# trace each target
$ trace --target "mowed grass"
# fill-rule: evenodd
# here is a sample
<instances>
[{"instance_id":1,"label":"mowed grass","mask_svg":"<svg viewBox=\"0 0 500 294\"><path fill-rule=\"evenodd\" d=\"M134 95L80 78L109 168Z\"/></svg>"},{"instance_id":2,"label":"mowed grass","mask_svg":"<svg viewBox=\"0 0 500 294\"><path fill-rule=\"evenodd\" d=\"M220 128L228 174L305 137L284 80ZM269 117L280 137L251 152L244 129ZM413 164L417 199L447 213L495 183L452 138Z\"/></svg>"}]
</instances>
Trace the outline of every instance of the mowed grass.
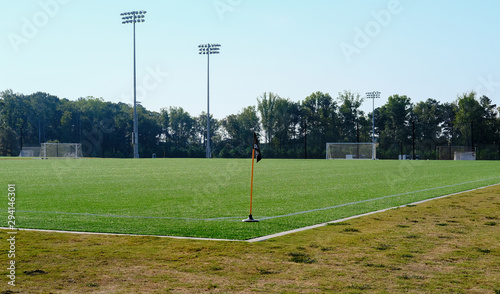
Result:
<instances>
[{"instance_id":1,"label":"mowed grass","mask_svg":"<svg viewBox=\"0 0 500 294\"><path fill-rule=\"evenodd\" d=\"M7 285L8 243L0 247L0 264L6 266L0 273L5 278L0 286L0 293L254 293L412 293L416 294L439 293L475 293L493 294L500 293L500 185L404 207L259 242L229 242L173 239L150 236L115 236L27 231L19 231L16 236L16 287ZM1 239L9 238L5 230L0 230Z\"/></svg>"},{"instance_id":2,"label":"mowed grass","mask_svg":"<svg viewBox=\"0 0 500 294\"><path fill-rule=\"evenodd\" d=\"M241 223L249 214L249 202L251 161L242 159L81 159L77 160L0 160L0 172L1 186L7 192L7 184L16 184L16 226L24 228L198 237L243 240L293 229L363 213L484 186L500 183L500 161L405 161L279 160L265 159L255 165L254 180L253 217L262 220L258 223ZM0 218L7 218L6 209L0 211Z\"/></svg>"}]
</instances>

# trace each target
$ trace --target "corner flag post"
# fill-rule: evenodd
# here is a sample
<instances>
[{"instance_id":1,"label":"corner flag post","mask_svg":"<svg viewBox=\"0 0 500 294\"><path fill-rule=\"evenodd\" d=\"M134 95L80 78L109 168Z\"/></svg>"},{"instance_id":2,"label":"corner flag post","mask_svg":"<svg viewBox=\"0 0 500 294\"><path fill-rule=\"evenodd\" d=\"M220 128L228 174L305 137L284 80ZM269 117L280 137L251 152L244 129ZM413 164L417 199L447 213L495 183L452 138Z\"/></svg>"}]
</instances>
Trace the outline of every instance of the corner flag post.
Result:
<instances>
[{"instance_id":1,"label":"corner flag post","mask_svg":"<svg viewBox=\"0 0 500 294\"><path fill-rule=\"evenodd\" d=\"M251 181L250 198L250 214L249 212L250 218L252 215L252 207L253 189L253 177L254 165L255 149L252 149L252 164Z\"/></svg>"},{"instance_id":2,"label":"corner flag post","mask_svg":"<svg viewBox=\"0 0 500 294\"><path fill-rule=\"evenodd\" d=\"M253 141L252 156L252 162L251 179L250 200L250 210L249 217L246 219L242 221L245 222L258 222L258 220L252 218L252 210L253 190L253 182L254 162L256 152L257 154L257 162L261 160L261 156L258 139L255 132L254 133Z\"/></svg>"}]
</instances>

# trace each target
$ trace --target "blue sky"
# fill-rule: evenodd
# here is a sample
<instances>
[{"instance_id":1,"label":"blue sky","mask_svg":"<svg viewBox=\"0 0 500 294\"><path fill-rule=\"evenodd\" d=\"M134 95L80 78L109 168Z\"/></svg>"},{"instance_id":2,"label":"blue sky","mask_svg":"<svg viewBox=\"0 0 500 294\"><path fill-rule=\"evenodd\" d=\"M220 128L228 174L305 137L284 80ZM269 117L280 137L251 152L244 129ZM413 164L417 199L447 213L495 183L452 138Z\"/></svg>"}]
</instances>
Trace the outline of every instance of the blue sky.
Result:
<instances>
[{"instance_id":1,"label":"blue sky","mask_svg":"<svg viewBox=\"0 0 500 294\"><path fill-rule=\"evenodd\" d=\"M391 94L409 95L413 103L431 98L444 102L452 102L462 93L474 90L500 104L500 20L498 16L500 1L492 0L466 1L391 0L375 1L339 0L313 0L309 1L287 0L192 0L188 1L150 0L135 1L57 0L33 0L14 1L0 0L2 15L0 19L0 91L7 89L26 94L41 91L72 100L88 96L101 97L107 101L133 103L132 24L122 25L120 12L146 10L145 22L137 25L137 68L138 98L148 110L159 111L161 107L180 106L194 116L206 110L206 77L207 57L198 54L198 45L204 43L221 43L220 54L210 57L210 111L217 119L236 113L244 107L257 104L256 98L264 92L273 92L297 102L317 91L328 93L335 98L340 91L349 90L363 95L369 91L381 91L381 99L375 102L375 107L383 105ZM365 101L362 107L365 112L371 111L372 101Z\"/></svg>"}]
</instances>

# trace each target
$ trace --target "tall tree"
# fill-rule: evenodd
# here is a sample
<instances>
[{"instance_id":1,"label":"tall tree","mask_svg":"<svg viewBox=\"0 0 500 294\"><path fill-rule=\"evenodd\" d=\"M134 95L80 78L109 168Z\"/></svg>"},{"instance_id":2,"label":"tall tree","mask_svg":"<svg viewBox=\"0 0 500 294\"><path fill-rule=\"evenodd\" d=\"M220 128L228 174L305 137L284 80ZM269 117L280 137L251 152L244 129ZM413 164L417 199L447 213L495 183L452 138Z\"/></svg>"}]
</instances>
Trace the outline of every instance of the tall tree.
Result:
<instances>
[{"instance_id":1,"label":"tall tree","mask_svg":"<svg viewBox=\"0 0 500 294\"><path fill-rule=\"evenodd\" d=\"M292 141L298 137L298 128L300 121L300 111L299 104L286 99L280 98L276 100L275 107L275 121L273 127L274 137L271 143L280 150L281 156L278 157L294 157L292 149Z\"/></svg>"},{"instance_id":2,"label":"tall tree","mask_svg":"<svg viewBox=\"0 0 500 294\"><path fill-rule=\"evenodd\" d=\"M195 124L196 136L201 145L203 145L206 149L207 132L206 128L207 124L207 116L206 112L202 111L202 112L199 116L195 118L196 122ZM220 143L221 137L218 131L220 127L220 121L214 118L213 115L210 115L210 134L212 154L217 152L217 145Z\"/></svg>"},{"instance_id":3,"label":"tall tree","mask_svg":"<svg viewBox=\"0 0 500 294\"><path fill-rule=\"evenodd\" d=\"M423 101L419 102L413 106L413 116L412 120L415 122L416 136L417 140L421 141L424 140L432 140L433 142L437 142L438 138L441 134L441 130L440 125L443 121L442 113L442 109L440 103L434 99L429 98L425 102Z\"/></svg>"},{"instance_id":4,"label":"tall tree","mask_svg":"<svg viewBox=\"0 0 500 294\"><path fill-rule=\"evenodd\" d=\"M376 120L379 127L381 129L379 151L380 158L397 158L397 155L401 153L401 148L405 153L410 150L404 150L404 147L410 144L411 133L410 120L412 109L411 99L404 95L391 95L388 99L387 103L378 109L379 113L379 118Z\"/></svg>"},{"instance_id":5,"label":"tall tree","mask_svg":"<svg viewBox=\"0 0 500 294\"><path fill-rule=\"evenodd\" d=\"M256 109L254 106L247 106L242 111L237 114L233 114L228 116L222 120L222 125L227 134L226 144L221 152L221 157L247 157L252 147L253 132L260 132L260 124Z\"/></svg>"},{"instance_id":6,"label":"tall tree","mask_svg":"<svg viewBox=\"0 0 500 294\"><path fill-rule=\"evenodd\" d=\"M67 99L62 99L58 107L59 113L61 114L58 133L60 142L75 143L80 142L79 131L79 111L77 106L74 102Z\"/></svg>"},{"instance_id":7,"label":"tall tree","mask_svg":"<svg viewBox=\"0 0 500 294\"><path fill-rule=\"evenodd\" d=\"M189 144L194 140L195 130L194 131L195 120L191 117L189 113L185 111L182 107L169 107L169 117L170 125L169 132L175 145L180 148L187 148Z\"/></svg>"},{"instance_id":8,"label":"tall tree","mask_svg":"<svg viewBox=\"0 0 500 294\"><path fill-rule=\"evenodd\" d=\"M436 158L435 149L437 145L444 145L447 141L443 134L442 126L444 122L443 109L442 105L437 100L429 98L425 101L419 102L413 106L413 109L411 121L415 129L415 137L416 151L422 159Z\"/></svg>"},{"instance_id":9,"label":"tall tree","mask_svg":"<svg viewBox=\"0 0 500 294\"><path fill-rule=\"evenodd\" d=\"M477 127L478 127L478 143L485 144L493 144L496 142L498 130L498 126L496 122L498 113L496 111L496 105L492 104L492 100L487 97L483 95L479 100L482 110L482 115Z\"/></svg>"},{"instance_id":10,"label":"tall tree","mask_svg":"<svg viewBox=\"0 0 500 294\"><path fill-rule=\"evenodd\" d=\"M316 92L305 98L301 105L302 117L304 121L302 126L303 130L307 132L308 145L314 146L307 151L312 158L325 158L325 151L326 141L336 141L338 137L337 129L334 127L337 119L336 114L337 105L336 104L328 93Z\"/></svg>"},{"instance_id":11,"label":"tall tree","mask_svg":"<svg viewBox=\"0 0 500 294\"><path fill-rule=\"evenodd\" d=\"M14 130L6 123L1 123L0 121L0 156L13 156L17 155L18 150L15 149L16 143L16 134Z\"/></svg>"},{"instance_id":12,"label":"tall tree","mask_svg":"<svg viewBox=\"0 0 500 294\"><path fill-rule=\"evenodd\" d=\"M475 98L476 94L475 92L468 92L470 93L465 93L458 97L457 103L458 107L454 123L460 131L461 139L462 144L466 146L473 147L474 140L473 136L476 137L478 133L474 134L474 123L478 123L480 121L483 114L483 109L480 104Z\"/></svg>"},{"instance_id":13,"label":"tall tree","mask_svg":"<svg viewBox=\"0 0 500 294\"><path fill-rule=\"evenodd\" d=\"M10 152L17 153L22 149L24 143L28 141L26 138L29 121L30 113L32 109L29 104L29 97L27 97L22 94L14 94L11 89L6 91L2 92L3 104L2 114L1 115L3 120L9 128L5 128L4 130L10 133L9 139L17 138L10 145Z\"/></svg>"},{"instance_id":14,"label":"tall tree","mask_svg":"<svg viewBox=\"0 0 500 294\"><path fill-rule=\"evenodd\" d=\"M359 109L362 104L364 100L358 93L352 93L349 91L344 91L343 93L339 92L337 99L339 104L338 111L338 118L339 124L340 140L347 142L355 142L357 141L360 118L363 117L363 112Z\"/></svg>"},{"instance_id":15,"label":"tall tree","mask_svg":"<svg viewBox=\"0 0 500 294\"><path fill-rule=\"evenodd\" d=\"M257 98L258 104L257 108L259 111L261 116L263 129L264 129L265 133L266 142L271 142L276 121L276 115L275 113L276 101L281 98L276 94L269 92L268 93L264 92L261 96Z\"/></svg>"},{"instance_id":16,"label":"tall tree","mask_svg":"<svg viewBox=\"0 0 500 294\"><path fill-rule=\"evenodd\" d=\"M161 108L160 111L160 115L158 119L158 122L161 128L161 133L159 139L160 143L166 143L169 136L169 130L170 120L168 110L168 108Z\"/></svg>"},{"instance_id":17,"label":"tall tree","mask_svg":"<svg viewBox=\"0 0 500 294\"><path fill-rule=\"evenodd\" d=\"M41 92L37 92L29 96L32 110L33 108L33 113L32 117L35 122L33 123L38 125L39 137L40 144L41 143L51 140L58 140L59 135L58 132L60 123L61 115L59 109L60 101L58 97L45 93Z\"/></svg>"},{"instance_id":18,"label":"tall tree","mask_svg":"<svg viewBox=\"0 0 500 294\"><path fill-rule=\"evenodd\" d=\"M457 130L454 124L457 110L458 106L454 103L444 103L441 105L442 123L441 128L442 134L442 138L444 142L440 142L441 144L445 143L448 145L456 145L456 136Z\"/></svg>"}]
</instances>

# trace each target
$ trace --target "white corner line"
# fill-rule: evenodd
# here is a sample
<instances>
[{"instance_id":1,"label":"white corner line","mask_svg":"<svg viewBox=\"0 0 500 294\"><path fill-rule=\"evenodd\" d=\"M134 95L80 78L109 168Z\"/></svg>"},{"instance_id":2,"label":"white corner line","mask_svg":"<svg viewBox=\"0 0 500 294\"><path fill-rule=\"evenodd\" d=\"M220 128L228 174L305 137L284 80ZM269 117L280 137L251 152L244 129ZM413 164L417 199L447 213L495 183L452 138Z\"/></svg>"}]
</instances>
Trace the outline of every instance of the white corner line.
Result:
<instances>
[{"instance_id":1,"label":"white corner line","mask_svg":"<svg viewBox=\"0 0 500 294\"><path fill-rule=\"evenodd\" d=\"M260 237L244 240L247 242L255 242L264 241L269 239L278 237L294 233L316 228L325 226L329 224L343 222L349 220L358 218L391 210L411 205L416 205L424 203L430 201L448 197L486 188L496 186L500 184L495 184L473 189L445 195L427 199L411 203L389 208L381 209L383 210L374 211L362 214L331 221L314 225L300 228Z\"/></svg>"}]
</instances>

